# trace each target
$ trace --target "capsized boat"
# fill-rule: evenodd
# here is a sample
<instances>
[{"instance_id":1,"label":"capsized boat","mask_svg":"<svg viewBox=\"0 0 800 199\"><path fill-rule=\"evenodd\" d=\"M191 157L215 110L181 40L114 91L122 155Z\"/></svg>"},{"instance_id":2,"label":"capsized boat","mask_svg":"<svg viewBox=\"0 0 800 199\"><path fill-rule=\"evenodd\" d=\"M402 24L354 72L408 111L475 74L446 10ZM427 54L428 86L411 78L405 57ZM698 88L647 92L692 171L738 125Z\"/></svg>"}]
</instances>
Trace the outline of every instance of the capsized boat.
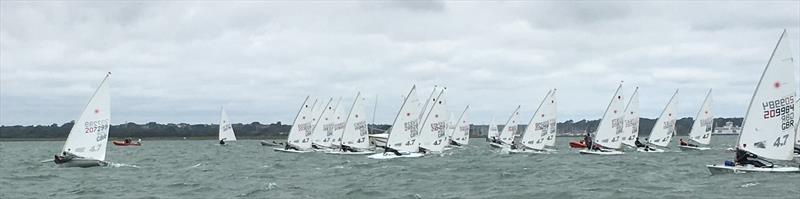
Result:
<instances>
[{"instance_id":1,"label":"capsized boat","mask_svg":"<svg viewBox=\"0 0 800 199\"><path fill-rule=\"evenodd\" d=\"M596 132L591 144L585 149L579 151L580 154L603 155L620 155L625 153L617 150L621 147L621 135L623 131L624 116L622 112L624 108L624 100L622 94L622 82L620 84L614 93L604 114L600 121Z\"/></svg>"},{"instance_id":2,"label":"capsized boat","mask_svg":"<svg viewBox=\"0 0 800 199\"><path fill-rule=\"evenodd\" d=\"M665 146L666 148L675 134L676 114L677 101L676 98L679 92L677 88L673 95L668 102L657 120L654 125L648 138L647 142L652 145L664 148L659 148L651 146L641 147L637 149L637 151L644 152L664 152Z\"/></svg>"},{"instance_id":3,"label":"capsized boat","mask_svg":"<svg viewBox=\"0 0 800 199\"><path fill-rule=\"evenodd\" d=\"M286 142L283 148L273 148L274 151L293 153L303 153L312 152L311 139L310 137L314 127L313 121L317 121L313 119L313 108L316 103L316 99L313 103L309 100L310 96L307 96L300 108L291 128Z\"/></svg>"},{"instance_id":4,"label":"capsized boat","mask_svg":"<svg viewBox=\"0 0 800 199\"><path fill-rule=\"evenodd\" d=\"M689 140L704 145L709 145L711 140L711 134L713 131L713 123L714 119L711 107L712 100L711 95L712 90L710 88L697 115L691 129L689 136ZM692 144L687 142L686 145L679 144L679 148L683 151L704 150L709 150L710 148Z\"/></svg>"},{"instance_id":5,"label":"capsized boat","mask_svg":"<svg viewBox=\"0 0 800 199\"><path fill-rule=\"evenodd\" d=\"M795 125L797 124L795 114L795 99L797 87L793 59L788 42L782 42L787 39L786 30L784 30L763 72L751 99L742 124L742 129L736 145L737 149L751 153L763 160L767 159L788 161L793 159L793 149L792 138L796 137ZM749 164L741 165L727 161L723 165L706 165L711 174L762 172L800 172L800 167L793 166L769 165L772 167L755 167ZM786 118L785 115L792 115Z\"/></svg>"},{"instance_id":6,"label":"capsized boat","mask_svg":"<svg viewBox=\"0 0 800 199\"><path fill-rule=\"evenodd\" d=\"M554 144L556 131L556 111L555 90L550 90L545 96L539 106L538 106L521 137L520 144L516 146L516 148L509 151L511 153L533 153L537 154L548 153L547 146L551 146Z\"/></svg>"},{"instance_id":7,"label":"capsized boat","mask_svg":"<svg viewBox=\"0 0 800 199\"><path fill-rule=\"evenodd\" d=\"M108 73L90 99L79 118L72 127L63 147L60 153L56 154L53 162L62 167L83 167L104 166L109 164L105 161L108 138L111 120L109 80L111 73Z\"/></svg>"},{"instance_id":8,"label":"capsized boat","mask_svg":"<svg viewBox=\"0 0 800 199\"><path fill-rule=\"evenodd\" d=\"M419 152L419 144L417 140L419 136L419 119L418 115L419 107L419 100L416 93L416 86L412 86L409 94L405 96L403 103L388 133L387 144L383 147L385 151L382 153L377 153L366 157L373 159L390 159L402 157L420 157L424 155Z\"/></svg>"}]
</instances>

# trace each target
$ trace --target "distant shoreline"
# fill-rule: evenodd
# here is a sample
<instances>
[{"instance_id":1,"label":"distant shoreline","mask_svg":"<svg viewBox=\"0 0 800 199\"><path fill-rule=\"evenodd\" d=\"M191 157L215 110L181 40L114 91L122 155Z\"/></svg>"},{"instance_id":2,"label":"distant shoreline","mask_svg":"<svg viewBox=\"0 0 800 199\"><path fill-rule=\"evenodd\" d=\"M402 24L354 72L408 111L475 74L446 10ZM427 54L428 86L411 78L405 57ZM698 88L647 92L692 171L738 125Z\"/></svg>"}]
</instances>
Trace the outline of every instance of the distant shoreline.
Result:
<instances>
[{"instance_id":1,"label":"distant shoreline","mask_svg":"<svg viewBox=\"0 0 800 199\"><path fill-rule=\"evenodd\" d=\"M184 137L145 137L141 139L144 141L151 140L216 140L218 137L210 137L204 136L202 137L187 137L184 139ZM0 142L7 142L30 141L65 141L67 138L0 138ZM237 140L285 140L287 137L238 137ZM556 137L581 137L584 135L559 135ZM108 139L110 141L117 140L121 140L126 139L121 137L116 137ZM725 134L723 135L711 135L714 136L736 136L739 134ZM470 137L475 139L486 138L484 137ZM134 137L134 139L139 139L138 137Z\"/></svg>"}]
</instances>

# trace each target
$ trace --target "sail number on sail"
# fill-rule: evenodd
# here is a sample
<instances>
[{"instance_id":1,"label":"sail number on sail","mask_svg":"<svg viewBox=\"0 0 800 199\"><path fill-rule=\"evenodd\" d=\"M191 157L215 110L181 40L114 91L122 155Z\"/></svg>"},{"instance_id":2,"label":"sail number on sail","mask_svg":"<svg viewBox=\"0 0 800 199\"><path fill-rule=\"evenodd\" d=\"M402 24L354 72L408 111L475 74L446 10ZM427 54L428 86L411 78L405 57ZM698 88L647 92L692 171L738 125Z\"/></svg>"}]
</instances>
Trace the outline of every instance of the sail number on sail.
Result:
<instances>
[{"instance_id":1,"label":"sail number on sail","mask_svg":"<svg viewBox=\"0 0 800 199\"><path fill-rule=\"evenodd\" d=\"M100 120L94 121L89 121L85 122L85 133L89 134L87 133L101 132L109 128L109 119L104 119Z\"/></svg>"},{"instance_id":2,"label":"sail number on sail","mask_svg":"<svg viewBox=\"0 0 800 199\"><path fill-rule=\"evenodd\" d=\"M794 127L794 94L787 96L780 99L767 101L762 103L762 107L764 111L763 119L767 119L776 117L781 116L781 130L786 130Z\"/></svg>"}]
</instances>

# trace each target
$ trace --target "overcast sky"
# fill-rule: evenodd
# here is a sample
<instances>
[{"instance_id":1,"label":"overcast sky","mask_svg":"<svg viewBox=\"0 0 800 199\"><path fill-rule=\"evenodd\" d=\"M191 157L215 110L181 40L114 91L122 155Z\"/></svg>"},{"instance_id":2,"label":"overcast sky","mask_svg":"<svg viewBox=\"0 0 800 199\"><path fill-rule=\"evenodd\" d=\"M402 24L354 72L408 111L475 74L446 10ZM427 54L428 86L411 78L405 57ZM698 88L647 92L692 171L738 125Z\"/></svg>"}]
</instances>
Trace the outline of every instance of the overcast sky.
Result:
<instances>
[{"instance_id":1,"label":"overcast sky","mask_svg":"<svg viewBox=\"0 0 800 199\"><path fill-rule=\"evenodd\" d=\"M629 97L636 85L640 87L642 117L656 118L675 89L679 89L679 114L687 118L695 115L707 89L714 88L714 113L721 117L741 117L763 69L783 29L788 29L794 57L800 57L800 1L756 2L600 2L444 2L440 1L382 2L162 2L14 2L2 1L0 13L0 125L62 123L77 119L88 99L107 71L111 71L113 123L156 121L162 123L218 123L220 106L225 106L232 120L237 122L290 123L306 95L324 98L341 96L348 107L358 90L368 97L370 116L374 100L378 96L377 119L378 123L390 123L398 110L402 96L415 84L419 87L419 97L425 100L434 85L448 86L449 111L460 112L467 103L471 106L470 117L475 124L484 124L494 115L502 124L517 104L521 104L526 122L549 88L558 88L558 121L600 118L618 83L623 80L625 95Z\"/></svg>"}]
</instances>

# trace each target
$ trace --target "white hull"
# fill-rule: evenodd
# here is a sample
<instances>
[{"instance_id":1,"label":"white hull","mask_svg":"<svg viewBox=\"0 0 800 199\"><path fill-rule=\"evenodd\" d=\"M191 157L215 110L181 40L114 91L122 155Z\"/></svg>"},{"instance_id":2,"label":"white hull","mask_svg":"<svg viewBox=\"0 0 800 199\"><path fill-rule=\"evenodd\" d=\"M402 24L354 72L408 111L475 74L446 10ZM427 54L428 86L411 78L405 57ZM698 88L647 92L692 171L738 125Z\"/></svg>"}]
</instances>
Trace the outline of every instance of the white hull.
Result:
<instances>
[{"instance_id":1,"label":"white hull","mask_svg":"<svg viewBox=\"0 0 800 199\"><path fill-rule=\"evenodd\" d=\"M281 146L280 144L276 144L276 143L269 142L262 140L261 139L260 144L263 146Z\"/></svg>"},{"instance_id":2,"label":"white hull","mask_svg":"<svg viewBox=\"0 0 800 199\"><path fill-rule=\"evenodd\" d=\"M759 172L780 173L800 173L800 168L796 167L781 167L777 166L773 168L764 168L754 167L750 165L744 166L736 166L714 165L706 165L712 175L717 174L722 174L745 173Z\"/></svg>"},{"instance_id":3,"label":"white hull","mask_svg":"<svg viewBox=\"0 0 800 199\"><path fill-rule=\"evenodd\" d=\"M496 143L489 143L490 146L494 148L509 148L509 146Z\"/></svg>"},{"instance_id":4,"label":"white hull","mask_svg":"<svg viewBox=\"0 0 800 199\"><path fill-rule=\"evenodd\" d=\"M376 153L375 151L367 151L351 152L333 151L327 151L324 153L328 154L341 155L368 155Z\"/></svg>"},{"instance_id":5,"label":"white hull","mask_svg":"<svg viewBox=\"0 0 800 199\"><path fill-rule=\"evenodd\" d=\"M679 149L683 151L697 151L710 150L710 148L706 147L697 147L687 146L679 145Z\"/></svg>"},{"instance_id":6,"label":"white hull","mask_svg":"<svg viewBox=\"0 0 800 199\"><path fill-rule=\"evenodd\" d=\"M651 147L648 149L650 150L645 150L645 148L643 147L639 147L641 148L637 148L638 153L639 152L652 153L661 153L666 152L662 149Z\"/></svg>"},{"instance_id":7,"label":"white hull","mask_svg":"<svg viewBox=\"0 0 800 199\"><path fill-rule=\"evenodd\" d=\"M578 152L581 154L600 155L620 155L624 154L624 152L611 150L599 151L585 149Z\"/></svg>"},{"instance_id":8,"label":"white hull","mask_svg":"<svg viewBox=\"0 0 800 199\"><path fill-rule=\"evenodd\" d=\"M549 152L545 150L524 149L523 149L513 149L508 151L509 154L549 154Z\"/></svg>"},{"instance_id":9,"label":"white hull","mask_svg":"<svg viewBox=\"0 0 800 199\"><path fill-rule=\"evenodd\" d=\"M398 156L393 153L389 152L390 153L378 153L368 156L367 157L371 159L385 159L404 158L413 158L425 156L421 153L402 153L403 155Z\"/></svg>"},{"instance_id":10,"label":"white hull","mask_svg":"<svg viewBox=\"0 0 800 199\"><path fill-rule=\"evenodd\" d=\"M297 150L289 149L288 150L283 148L273 148L274 151L290 153L303 153L314 152L312 151L301 151Z\"/></svg>"},{"instance_id":11,"label":"white hull","mask_svg":"<svg viewBox=\"0 0 800 199\"><path fill-rule=\"evenodd\" d=\"M72 160L62 163L56 165L63 167L83 167L81 168L100 166L105 166L109 163L102 161L90 159L77 158L73 158Z\"/></svg>"}]
</instances>

